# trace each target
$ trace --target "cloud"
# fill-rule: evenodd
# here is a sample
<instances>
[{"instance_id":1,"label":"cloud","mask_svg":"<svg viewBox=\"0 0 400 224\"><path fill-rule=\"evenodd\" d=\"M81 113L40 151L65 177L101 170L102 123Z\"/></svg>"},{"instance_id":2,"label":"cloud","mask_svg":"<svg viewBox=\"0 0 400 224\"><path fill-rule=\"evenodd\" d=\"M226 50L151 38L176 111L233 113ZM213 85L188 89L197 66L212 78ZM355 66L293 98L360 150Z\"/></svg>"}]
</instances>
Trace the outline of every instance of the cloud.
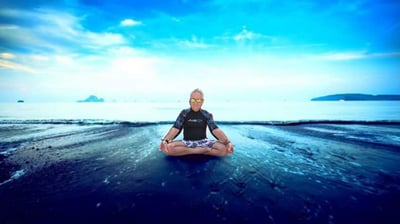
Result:
<instances>
[{"instance_id":1,"label":"cloud","mask_svg":"<svg viewBox=\"0 0 400 224\"><path fill-rule=\"evenodd\" d=\"M107 53L112 55L127 56L127 57L136 56L141 54L144 53L139 50L128 46L122 46L118 47L108 48Z\"/></svg>"},{"instance_id":2,"label":"cloud","mask_svg":"<svg viewBox=\"0 0 400 224\"><path fill-rule=\"evenodd\" d=\"M328 53L317 55L311 56L311 58L320 60L335 61L341 61L358 60L362 59L381 58L385 58L400 57L400 52L393 52L375 53L355 52L339 52L337 53Z\"/></svg>"},{"instance_id":3,"label":"cloud","mask_svg":"<svg viewBox=\"0 0 400 224\"><path fill-rule=\"evenodd\" d=\"M169 49L173 49L173 51L182 50L191 50L194 52L198 50L209 49L213 48L214 46L215 45L206 42L205 40L197 38L194 34L190 39L186 39L182 38L180 39L176 38L172 38L160 39L156 41L151 41L151 46L154 48L160 49L164 49L168 50Z\"/></svg>"},{"instance_id":4,"label":"cloud","mask_svg":"<svg viewBox=\"0 0 400 224\"><path fill-rule=\"evenodd\" d=\"M192 40L184 40L178 41L180 46L184 47L185 48L199 49L203 49L211 47L212 46L203 42L205 41L199 40L194 34L191 39Z\"/></svg>"},{"instance_id":5,"label":"cloud","mask_svg":"<svg viewBox=\"0 0 400 224\"><path fill-rule=\"evenodd\" d=\"M84 47L93 48L99 48L112 46L117 45L122 45L126 43L126 41L124 37L120 34L112 33L99 33L101 34L90 32L84 32L83 35L84 39L80 41Z\"/></svg>"},{"instance_id":6,"label":"cloud","mask_svg":"<svg viewBox=\"0 0 400 224\"><path fill-rule=\"evenodd\" d=\"M26 51L37 52L37 51L50 53L51 52L57 52L57 53L78 51L83 54L86 50L90 50L113 46L127 44L124 36L118 33L106 32L96 33L84 28L81 23L85 17L78 17L72 14L59 11L44 9L38 9L33 11L4 9L0 11L0 15L5 17L12 21L20 21L16 24L11 24L0 26L0 39L3 39L10 49L23 49Z\"/></svg>"},{"instance_id":7,"label":"cloud","mask_svg":"<svg viewBox=\"0 0 400 224\"><path fill-rule=\"evenodd\" d=\"M124 19L126 20L122 20L120 23L121 26L135 26L142 25L142 22L141 21L137 21L132 19Z\"/></svg>"},{"instance_id":8,"label":"cloud","mask_svg":"<svg viewBox=\"0 0 400 224\"><path fill-rule=\"evenodd\" d=\"M15 63L4 60L0 60L0 68L2 68L14 70L21 71L34 74L37 73L36 71L31 68L27 66L22 65Z\"/></svg>"},{"instance_id":9,"label":"cloud","mask_svg":"<svg viewBox=\"0 0 400 224\"><path fill-rule=\"evenodd\" d=\"M16 57L14 54L5 52L6 53L0 53L0 58L7 59L12 59Z\"/></svg>"},{"instance_id":10,"label":"cloud","mask_svg":"<svg viewBox=\"0 0 400 224\"><path fill-rule=\"evenodd\" d=\"M239 42L242 41L252 41L256 40L263 41L267 41L271 43L273 42L277 42L279 39L280 38L266 35L260 33L256 33L248 30L245 25L244 27L243 25L241 32L240 32L232 37L234 40Z\"/></svg>"},{"instance_id":11,"label":"cloud","mask_svg":"<svg viewBox=\"0 0 400 224\"><path fill-rule=\"evenodd\" d=\"M259 35L247 30L246 27L243 27L242 31L238 34L233 37L233 39L237 41L246 40L251 40L256 38L261 35Z\"/></svg>"}]
</instances>

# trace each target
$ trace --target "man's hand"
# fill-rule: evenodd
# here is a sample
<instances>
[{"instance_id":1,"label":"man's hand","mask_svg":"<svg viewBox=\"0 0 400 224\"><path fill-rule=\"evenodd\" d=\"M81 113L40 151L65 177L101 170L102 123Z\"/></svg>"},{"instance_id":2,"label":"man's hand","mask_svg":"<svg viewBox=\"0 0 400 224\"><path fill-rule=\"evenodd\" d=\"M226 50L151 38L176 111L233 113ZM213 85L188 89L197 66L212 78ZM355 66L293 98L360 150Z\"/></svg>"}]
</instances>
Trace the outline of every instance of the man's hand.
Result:
<instances>
[{"instance_id":1,"label":"man's hand","mask_svg":"<svg viewBox=\"0 0 400 224\"><path fill-rule=\"evenodd\" d=\"M234 151L234 147L232 143L230 141L227 145L227 150L229 154L232 154Z\"/></svg>"}]
</instances>

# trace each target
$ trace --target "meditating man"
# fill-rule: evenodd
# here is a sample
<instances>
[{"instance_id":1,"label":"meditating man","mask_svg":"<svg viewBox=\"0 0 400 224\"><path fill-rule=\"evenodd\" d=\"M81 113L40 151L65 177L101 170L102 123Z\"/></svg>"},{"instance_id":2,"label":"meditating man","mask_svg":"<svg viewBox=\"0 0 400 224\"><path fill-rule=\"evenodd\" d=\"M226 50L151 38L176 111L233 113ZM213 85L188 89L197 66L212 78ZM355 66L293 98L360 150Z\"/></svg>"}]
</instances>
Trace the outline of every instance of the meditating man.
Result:
<instances>
[{"instance_id":1,"label":"meditating man","mask_svg":"<svg viewBox=\"0 0 400 224\"><path fill-rule=\"evenodd\" d=\"M226 156L232 154L234 149L232 144L224 133L215 123L213 119L212 114L201 108L204 102L204 94L200 89L194 89L191 93L189 101L190 105L190 108L182 110L174 124L163 139L160 145L160 150L164 152L166 155L177 156L193 154L200 154L216 156ZM212 134L217 140L207 139L206 132L207 126ZM183 141L173 141L180 133L183 128Z\"/></svg>"}]
</instances>

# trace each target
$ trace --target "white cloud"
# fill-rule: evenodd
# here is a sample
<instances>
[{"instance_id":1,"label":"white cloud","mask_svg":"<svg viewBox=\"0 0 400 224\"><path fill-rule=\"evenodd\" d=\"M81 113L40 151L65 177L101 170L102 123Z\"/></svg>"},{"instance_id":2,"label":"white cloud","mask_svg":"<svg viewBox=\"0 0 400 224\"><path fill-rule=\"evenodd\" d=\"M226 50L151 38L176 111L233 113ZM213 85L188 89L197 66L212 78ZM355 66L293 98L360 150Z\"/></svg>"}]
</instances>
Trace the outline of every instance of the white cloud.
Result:
<instances>
[{"instance_id":1,"label":"white cloud","mask_svg":"<svg viewBox=\"0 0 400 224\"><path fill-rule=\"evenodd\" d=\"M177 49L182 50L180 49L189 50L194 50L194 51L202 49L206 49L214 47L214 45L207 43L202 39L196 38L198 37L194 35L189 39L185 39L171 38L161 39L157 41L154 41L151 43L153 48L164 49Z\"/></svg>"},{"instance_id":2,"label":"white cloud","mask_svg":"<svg viewBox=\"0 0 400 224\"><path fill-rule=\"evenodd\" d=\"M37 73L36 71L28 66L23 65L4 60L0 60L0 68L3 68L8 69L21 71L29 73Z\"/></svg>"},{"instance_id":3,"label":"white cloud","mask_svg":"<svg viewBox=\"0 0 400 224\"><path fill-rule=\"evenodd\" d=\"M102 33L84 32L83 35L84 40L81 40L83 46L92 47L105 47L114 45L118 45L125 44L126 42L123 36L119 34L113 33Z\"/></svg>"},{"instance_id":4,"label":"white cloud","mask_svg":"<svg viewBox=\"0 0 400 224\"><path fill-rule=\"evenodd\" d=\"M6 52L2 53L0 53L0 58L7 59L12 59L16 57L14 54Z\"/></svg>"},{"instance_id":5,"label":"white cloud","mask_svg":"<svg viewBox=\"0 0 400 224\"><path fill-rule=\"evenodd\" d=\"M321 60L334 61L340 61L357 60L361 59L378 58L400 57L400 52L396 52L376 53L367 53L364 51L359 51L357 52L338 52L330 53L318 54L310 56L309 57L313 59Z\"/></svg>"},{"instance_id":6,"label":"white cloud","mask_svg":"<svg viewBox=\"0 0 400 224\"><path fill-rule=\"evenodd\" d=\"M163 62L161 58L142 55L137 52L131 52L126 49L116 49L112 55L110 52L84 57L71 55L53 55L49 61L45 62L48 66L42 66L39 79L45 80L46 85L42 89L49 89L57 94L63 92L79 93L84 96L85 95L95 93L107 99L132 99L142 92L145 92L163 85L158 76L162 73L159 69L159 64ZM35 65L39 68L39 63Z\"/></svg>"},{"instance_id":7,"label":"white cloud","mask_svg":"<svg viewBox=\"0 0 400 224\"><path fill-rule=\"evenodd\" d=\"M74 60L73 58L66 55L57 55L56 57L55 55L55 60L61 68L61 66L67 66L74 65Z\"/></svg>"},{"instance_id":8,"label":"white cloud","mask_svg":"<svg viewBox=\"0 0 400 224\"><path fill-rule=\"evenodd\" d=\"M125 39L121 34L106 32L96 33L85 29L81 24L83 18L67 13L59 11L40 9L31 11L23 10L5 10L0 10L0 14L7 16L12 20L29 20L29 23L21 23L21 25L12 25L0 26L0 38L4 39L16 46L22 46L33 51L51 51L59 53L65 53L78 50L82 52L86 49L96 49L118 45L122 45L126 43Z\"/></svg>"},{"instance_id":9,"label":"white cloud","mask_svg":"<svg viewBox=\"0 0 400 224\"><path fill-rule=\"evenodd\" d=\"M193 35L191 40L183 40L179 41L179 45L185 48L195 48L199 49L204 48L202 49L211 47L212 46L203 42L205 41L200 40L194 35Z\"/></svg>"},{"instance_id":10,"label":"white cloud","mask_svg":"<svg viewBox=\"0 0 400 224\"><path fill-rule=\"evenodd\" d=\"M270 36L254 32L251 31L246 28L246 26L244 26L240 32L232 37L232 39L238 42L249 41L265 41L268 43L272 43L277 44L279 41L280 43L280 38L272 36Z\"/></svg>"},{"instance_id":11,"label":"white cloud","mask_svg":"<svg viewBox=\"0 0 400 224\"><path fill-rule=\"evenodd\" d=\"M233 39L237 41L246 40L250 40L255 39L260 36L260 35L247 30L246 27L243 27L242 31L238 34L233 37Z\"/></svg>"},{"instance_id":12,"label":"white cloud","mask_svg":"<svg viewBox=\"0 0 400 224\"><path fill-rule=\"evenodd\" d=\"M132 19L124 19L126 20L122 20L120 23L121 26L135 26L142 25L142 22L141 21L137 21Z\"/></svg>"},{"instance_id":13,"label":"white cloud","mask_svg":"<svg viewBox=\"0 0 400 224\"><path fill-rule=\"evenodd\" d=\"M117 47L113 47L108 49L108 54L114 55L125 56L136 56L141 54L143 53L139 50L128 46L119 46Z\"/></svg>"},{"instance_id":14,"label":"white cloud","mask_svg":"<svg viewBox=\"0 0 400 224\"><path fill-rule=\"evenodd\" d=\"M81 25L82 19L67 13L43 9L34 11L16 10L0 11L3 15L7 13L8 17L31 20L33 25L9 25L0 27L0 37L8 40L15 45L24 46L40 53L36 54L22 54L5 52L0 54L0 58L8 60L0 60L0 69L5 69L10 72L17 71L21 74L35 73L38 81L32 88L43 83L42 90L56 94L63 91L72 92L79 92L88 89L99 89L113 93L112 88L130 92L133 83L142 83L138 86L145 86L143 80L139 82L135 80L151 77L153 66L152 61L128 59L124 62L121 58L141 57L139 52L132 48L126 46L126 42L123 36L117 33L97 33L87 30ZM98 51L93 55L84 52L89 49ZM24 82L23 79L15 82ZM14 62L9 61L13 57ZM59 91L52 86L59 88Z\"/></svg>"},{"instance_id":15,"label":"white cloud","mask_svg":"<svg viewBox=\"0 0 400 224\"><path fill-rule=\"evenodd\" d=\"M39 62L48 62L50 60L49 56L41 55L37 54L36 56L36 54L32 54L31 56L30 54L30 59L31 57L32 61Z\"/></svg>"}]
</instances>

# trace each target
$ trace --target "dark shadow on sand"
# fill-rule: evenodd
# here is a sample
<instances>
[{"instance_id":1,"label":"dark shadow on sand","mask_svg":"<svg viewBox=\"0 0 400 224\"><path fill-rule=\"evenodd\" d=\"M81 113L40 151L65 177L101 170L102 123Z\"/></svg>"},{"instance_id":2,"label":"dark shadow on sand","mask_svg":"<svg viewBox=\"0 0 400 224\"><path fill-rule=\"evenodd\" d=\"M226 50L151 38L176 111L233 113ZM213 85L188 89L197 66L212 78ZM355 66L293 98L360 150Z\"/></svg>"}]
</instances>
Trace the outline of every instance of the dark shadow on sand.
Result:
<instances>
[{"instance_id":1,"label":"dark shadow on sand","mask_svg":"<svg viewBox=\"0 0 400 224\"><path fill-rule=\"evenodd\" d=\"M165 159L166 160L169 162L178 162L176 161L184 162L192 164L198 164L200 165L210 161L217 161L222 159L219 157L204 155L186 155L184 156L166 156Z\"/></svg>"}]
</instances>

